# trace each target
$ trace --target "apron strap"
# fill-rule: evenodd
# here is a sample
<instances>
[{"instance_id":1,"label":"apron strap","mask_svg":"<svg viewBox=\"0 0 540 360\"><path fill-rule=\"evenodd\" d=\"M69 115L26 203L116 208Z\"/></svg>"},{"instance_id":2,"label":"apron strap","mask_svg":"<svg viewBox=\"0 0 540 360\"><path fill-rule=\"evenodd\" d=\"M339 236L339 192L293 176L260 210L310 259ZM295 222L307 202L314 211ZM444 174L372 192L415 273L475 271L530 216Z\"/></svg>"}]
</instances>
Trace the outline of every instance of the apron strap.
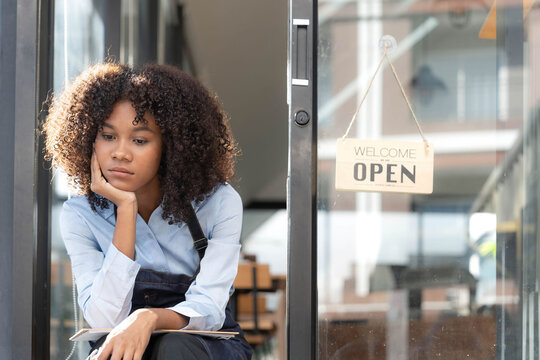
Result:
<instances>
[{"instance_id":1,"label":"apron strap","mask_svg":"<svg viewBox=\"0 0 540 360\"><path fill-rule=\"evenodd\" d=\"M203 232L195 212L192 206L189 206L187 216L187 224L194 243L194 247L198 251L200 261L204 257L205 253L208 243L208 241Z\"/></svg>"}]
</instances>

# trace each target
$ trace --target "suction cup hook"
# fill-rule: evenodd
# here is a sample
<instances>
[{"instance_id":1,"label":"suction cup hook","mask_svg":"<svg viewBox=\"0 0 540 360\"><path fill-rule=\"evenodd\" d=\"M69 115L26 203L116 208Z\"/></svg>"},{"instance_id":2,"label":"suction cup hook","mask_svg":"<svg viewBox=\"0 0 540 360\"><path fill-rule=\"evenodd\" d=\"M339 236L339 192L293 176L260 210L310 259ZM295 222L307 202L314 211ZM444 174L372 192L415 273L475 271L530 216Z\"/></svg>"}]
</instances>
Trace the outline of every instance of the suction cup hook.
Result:
<instances>
[{"instance_id":1,"label":"suction cup hook","mask_svg":"<svg viewBox=\"0 0 540 360\"><path fill-rule=\"evenodd\" d=\"M395 38L393 36L389 35L385 35L381 37L379 41L379 45L380 49L384 51L385 47L388 54L389 53L390 53L397 48L397 42Z\"/></svg>"}]
</instances>

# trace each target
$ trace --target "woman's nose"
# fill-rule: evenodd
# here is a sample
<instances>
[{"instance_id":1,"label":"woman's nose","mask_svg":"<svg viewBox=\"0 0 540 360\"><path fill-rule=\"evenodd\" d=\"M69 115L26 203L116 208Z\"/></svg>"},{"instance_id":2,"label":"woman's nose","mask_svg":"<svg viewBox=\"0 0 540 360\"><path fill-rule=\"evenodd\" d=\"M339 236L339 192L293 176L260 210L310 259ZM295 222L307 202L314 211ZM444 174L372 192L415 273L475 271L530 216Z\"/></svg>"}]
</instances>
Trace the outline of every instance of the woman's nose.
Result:
<instances>
[{"instance_id":1,"label":"woman's nose","mask_svg":"<svg viewBox=\"0 0 540 360\"><path fill-rule=\"evenodd\" d=\"M131 153L129 150L127 145L122 141L120 141L111 154L111 155L114 159L131 161L132 159Z\"/></svg>"}]
</instances>

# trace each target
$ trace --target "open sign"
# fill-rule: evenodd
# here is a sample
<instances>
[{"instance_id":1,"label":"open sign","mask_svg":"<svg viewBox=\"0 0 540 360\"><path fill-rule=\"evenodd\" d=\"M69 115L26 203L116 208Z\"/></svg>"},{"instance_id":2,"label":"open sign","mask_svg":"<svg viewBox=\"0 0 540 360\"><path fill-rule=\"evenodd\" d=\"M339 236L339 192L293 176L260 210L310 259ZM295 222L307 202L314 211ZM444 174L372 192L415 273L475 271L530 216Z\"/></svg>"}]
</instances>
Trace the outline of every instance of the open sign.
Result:
<instances>
[{"instance_id":1,"label":"open sign","mask_svg":"<svg viewBox=\"0 0 540 360\"><path fill-rule=\"evenodd\" d=\"M336 190L382 192L417 193L430 194L433 190L433 147L430 143L427 147L424 142L402 142L378 140L346 139L337 140L336 173Z\"/></svg>"}]
</instances>

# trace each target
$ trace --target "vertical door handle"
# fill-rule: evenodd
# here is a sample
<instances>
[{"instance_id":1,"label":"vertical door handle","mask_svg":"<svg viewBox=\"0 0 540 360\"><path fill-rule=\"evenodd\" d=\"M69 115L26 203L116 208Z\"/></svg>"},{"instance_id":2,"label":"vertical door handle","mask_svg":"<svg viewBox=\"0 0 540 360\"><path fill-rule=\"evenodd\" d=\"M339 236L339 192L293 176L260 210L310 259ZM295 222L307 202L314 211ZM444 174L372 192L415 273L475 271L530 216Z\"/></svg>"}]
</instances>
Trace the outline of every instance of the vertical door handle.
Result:
<instances>
[{"instance_id":1,"label":"vertical door handle","mask_svg":"<svg viewBox=\"0 0 540 360\"><path fill-rule=\"evenodd\" d=\"M293 43L292 70L292 85L301 86L309 86L309 64L308 41L308 27L310 22L309 19L293 19L292 34Z\"/></svg>"}]
</instances>

